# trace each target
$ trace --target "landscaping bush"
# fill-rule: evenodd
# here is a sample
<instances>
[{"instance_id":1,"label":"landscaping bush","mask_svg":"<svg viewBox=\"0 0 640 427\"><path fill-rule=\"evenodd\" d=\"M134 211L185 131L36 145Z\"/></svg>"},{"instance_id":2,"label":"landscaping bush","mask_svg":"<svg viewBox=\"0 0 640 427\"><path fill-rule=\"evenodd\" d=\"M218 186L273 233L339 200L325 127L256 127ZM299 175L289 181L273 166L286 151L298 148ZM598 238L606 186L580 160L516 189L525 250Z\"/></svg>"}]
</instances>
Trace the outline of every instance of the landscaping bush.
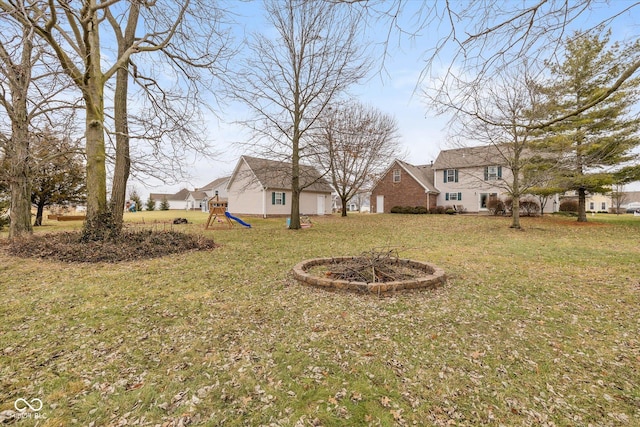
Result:
<instances>
[{"instance_id":1,"label":"landscaping bush","mask_svg":"<svg viewBox=\"0 0 640 427\"><path fill-rule=\"evenodd\" d=\"M578 212L578 201L574 200L564 200L560 202L559 211L562 212Z\"/></svg>"},{"instance_id":2,"label":"landscaping bush","mask_svg":"<svg viewBox=\"0 0 640 427\"><path fill-rule=\"evenodd\" d=\"M436 207L433 211L433 213L438 214L445 214L446 212L446 211L445 207L441 206L436 206Z\"/></svg>"},{"instance_id":3,"label":"landscaping bush","mask_svg":"<svg viewBox=\"0 0 640 427\"><path fill-rule=\"evenodd\" d=\"M538 202L534 200L528 199L524 199L520 201L520 215L533 216L537 215L540 210L540 206Z\"/></svg>"},{"instance_id":4,"label":"landscaping bush","mask_svg":"<svg viewBox=\"0 0 640 427\"><path fill-rule=\"evenodd\" d=\"M506 213L507 207L504 202L497 197L491 195L487 201L487 208L490 214L495 215L502 215Z\"/></svg>"},{"instance_id":5,"label":"landscaping bush","mask_svg":"<svg viewBox=\"0 0 640 427\"><path fill-rule=\"evenodd\" d=\"M391 213L410 214L426 214L427 212L427 208L423 206L418 206L414 207L410 206L395 206L391 208Z\"/></svg>"}]
</instances>

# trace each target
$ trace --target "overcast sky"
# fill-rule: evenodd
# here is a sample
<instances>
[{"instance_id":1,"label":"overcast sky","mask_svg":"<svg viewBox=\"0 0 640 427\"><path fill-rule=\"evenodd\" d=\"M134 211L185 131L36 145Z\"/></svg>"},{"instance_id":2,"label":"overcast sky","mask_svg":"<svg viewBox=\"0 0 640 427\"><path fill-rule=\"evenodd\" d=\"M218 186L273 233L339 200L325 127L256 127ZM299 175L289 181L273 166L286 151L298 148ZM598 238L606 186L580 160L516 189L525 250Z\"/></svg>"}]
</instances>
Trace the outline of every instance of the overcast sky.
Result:
<instances>
[{"instance_id":1,"label":"overcast sky","mask_svg":"<svg viewBox=\"0 0 640 427\"><path fill-rule=\"evenodd\" d=\"M421 96L418 84L418 79L425 66L425 53L437 39L437 28L431 28L427 31L422 31L414 38L393 38L387 51L383 72L375 72L361 85L352 89L351 93L364 102L394 116L398 123L402 146L408 152L407 162L417 165L427 164L436 158L441 149L453 148L447 138L447 118L434 116ZM230 174L242 152L232 142L247 138L239 127L212 117L208 120L208 132L221 155L214 160L190 158L192 175L190 179L177 184L167 185L158 182L146 187L132 179L131 184L146 199L149 192L164 192L171 193L185 187L189 189L200 187L217 178ZM238 31L270 31L262 19L261 2L230 2L236 7ZM612 39L625 39L631 36L637 38L640 15L640 6L616 19ZM631 4L631 0L613 0L609 6L601 5L585 15L581 27L600 20L603 15L610 16L616 7L620 9ZM422 2L408 0L400 20L409 27L415 18L413 13L420 8ZM225 121L242 116L242 106L230 105L218 113ZM388 32L388 24L380 23L380 28L373 28L370 38L374 41ZM629 189L640 190L639 184Z\"/></svg>"}]
</instances>

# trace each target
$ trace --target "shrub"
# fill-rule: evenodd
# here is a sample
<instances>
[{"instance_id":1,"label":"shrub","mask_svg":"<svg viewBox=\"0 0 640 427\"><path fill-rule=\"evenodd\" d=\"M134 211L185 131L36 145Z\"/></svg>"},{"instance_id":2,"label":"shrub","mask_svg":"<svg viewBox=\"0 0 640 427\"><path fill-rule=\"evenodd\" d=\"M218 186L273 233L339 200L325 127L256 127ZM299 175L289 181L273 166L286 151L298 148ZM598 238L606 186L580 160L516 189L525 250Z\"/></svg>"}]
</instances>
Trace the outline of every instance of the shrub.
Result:
<instances>
[{"instance_id":1,"label":"shrub","mask_svg":"<svg viewBox=\"0 0 640 427\"><path fill-rule=\"evenodd\" d=\"M559 211L562 212L578 212L578 201L574 200L564 200L560 202Z\"/></svg>"},{"instance_id":2,"label":"shrub","mask_svg":"<svg viewBox=\"0 0 640 427\"><path fill-rule=\"evenodd\" d=\"M534 200L530 199L524 199L520 201L520 205L521 215L533 216L537 215L540 210L540 206L538 202Z\"/></svg>"},{"instance_id":3,"label":"shrub","mask_svg":"<svg viewBox=\"0 0 640 427\"><path fill-rule=\"evenodd\" d=\"M9 216L8 211L0 207L0 230L2 230L5 226L9 224Z\"/></svg>"},{"instance_id":4,"label":"shrub","mask_svg":"<svg viewBox=\"0 0 640 427\"><path fill-rule=\"evenodd\" d=\"M418 206L414 207L410 206L395 206L391 208L391 213L410 214L426 214L427 212L427 208L423 206Z\"/></svg>"},{"instance_id":5,"label":"shrub","mask_svg":"<svg viewBox=\"0 0 640 427\"><path fill-rule=\"evenodd\" d=\"M487 208L490 214L495 215L502 215L506 213L507 209L505 203L496 196L490 196L487 202Z\"/></svg>"},{"instance_id":6,"label":"shrub","mask_svg":"<svg viewBox=\"0 0 640 427\"><path fill-rule=\"evenodd\" d=\"M446 212L446 211L445 207L441 206L436 206L436 207L433 212L433 213L438 214L445 214Z\"/></svg>"}]
</instances>

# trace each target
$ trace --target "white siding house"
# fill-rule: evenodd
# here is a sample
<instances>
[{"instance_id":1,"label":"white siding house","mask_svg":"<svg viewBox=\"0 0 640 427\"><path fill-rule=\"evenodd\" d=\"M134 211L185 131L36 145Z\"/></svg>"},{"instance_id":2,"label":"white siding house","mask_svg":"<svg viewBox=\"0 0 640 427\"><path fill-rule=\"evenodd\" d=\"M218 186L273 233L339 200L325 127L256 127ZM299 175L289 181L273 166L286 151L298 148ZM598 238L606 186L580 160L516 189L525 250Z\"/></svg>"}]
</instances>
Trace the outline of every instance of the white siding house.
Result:
<instances>
[{"instance_id":1,"label":"white siding house","mask_svg":"<svg viewBox=\"0 0 640 427\"><path fill-rule=\"evenodd\" d=\"M507 164L508 154L505 154L503 147L499 148L493 145L485 146L471 147L441 151L433 166L434 172L434 186L439 191L438 200L438 206L456 206L463 207L466 211L482 213L488 211L487 203L492 196L504 200L508 198L507 189L505 183L510 183L513 177L512 173ZM558 197L557 195L544 206L544 213L550 213L558 210ZM535 196L524 194L521 199L537 200Z\"/></svg>"},{"instance_id":2,"label":"white siding house","mask_svg":"<svg viewBox=\"0 0 640 427\"><path fill-rule=\"evenodd\" d=\"M291 164L289 163L246 156L241 156L229 180L227 187L229 212L233 214L254 215L265 217L290 215L291 209ZM322 177L315 168L301 165L300 179L304 188L300 195L300 213L308 215L322 215L331 213L331 187Z\"/></svg>"}]
</instances>

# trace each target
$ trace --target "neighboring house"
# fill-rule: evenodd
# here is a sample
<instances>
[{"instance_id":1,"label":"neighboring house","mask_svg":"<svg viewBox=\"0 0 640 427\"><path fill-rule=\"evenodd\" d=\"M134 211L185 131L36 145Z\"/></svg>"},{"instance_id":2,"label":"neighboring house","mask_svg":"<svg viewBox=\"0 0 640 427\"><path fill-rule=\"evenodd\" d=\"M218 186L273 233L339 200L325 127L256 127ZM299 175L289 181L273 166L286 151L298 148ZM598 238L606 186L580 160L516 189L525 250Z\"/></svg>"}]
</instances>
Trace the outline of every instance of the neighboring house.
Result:
<instances>
[{"instance_id":1,"label":"neighboring house","mask_svg":"<svg viewBox=\"0 0 640 427\"><path fill-rule=\"evenodd\" d=\"M505 164L505 158L499 153L499 148L493 145L462 148L441 151L433 165L434 173L433 183L439 192L438 205L443 206L455 206L469 212L480 213L488 211L488 202L492 196L503 200L508 198L503 181L511 182L512 178L511 170ZM558 211L558 199L556 195L552 200L546 203L544 213ZM537 200L534 195L523 195L521 199L528 199Z\"/></svg>"},{"instance_id":2,"label":"neighboring house","mask_svg":"<svg viewBox=\"0 0 640 427\"><path fill-rule=\"evenodd\" d=\"M217 194L220 200L225 200L228 198L227 187L229 181L231 177L227 176L225 177L219 178L207 184L198 190L204 191L208 199L215 197Z\"/></svg>"},{"instance_id":3,"label":"neighboring house","mask_svg":"<svg viewBox=\"0 0 640 427\"><path fill-rule=\"evenodd\" d=\"M608 212L610 208L614 208L611 194L591 193L587 193L585 196L585 210L588 212ZM579 199L578 192L573 190L566 192L560 196L560 203L567 201L573 201L577 204Z\"/></svg>"},{"instance_id":4,"label":"neighboring house","mask_svg":"<svg viewBox=\"0 0 640 427\"><path fill-rule=\"evenodd\" d=\"M495 197L503 200L507 198L504 180L512 180L512 175L497 147L489 144L489 146L471 147L441 151L436 160L431 165L415 166L399 160L394 161L374 187L371 198L371 211L377 213L390 212L394 206L422 206L431 211L438 206L451 207L463 212L478 213L488 212L490 198ZM545 212L553 212L558 210L559 204L558 197L554 196L545 206ZM539 201L533 195L525 195L521 198Z\"/></svg>"},{"instance_id":5,"label":"neighboring house","mask_svg":"<svg viewBox=\"0 0 640 427\"><path fill-rule=\"evenodd\" d=\"M187 204L186 210L200 210L206 213L207 209L208 197L206 193L201 190L197 189L189 192L186 200Z\"/></svg>"},{"instance_id":6,"label":"neighboring house","mask_svg":"<svg viewBox=\"0 0 640 427\"><path fill-rule=\"evenodd\" d=\"M370 198L370 211L377 213L390 213L393 206L409 206L414 207L421 206L431 210L436 208L439 191L434 187L434 173L432 165L415 166L400 160L395 159L374 185Z\"/></svg>"},{"instance_id":7,"label":"neighboring house","mask_svg":"<svg viewBox=\"0 0 640 427\"><path fill-rule=\"evenodd\" d=\"M219 178L207 184L200 188L197 188L192 191L189 191L186 201L186 210L200 210L204 212L209 212L209 200L218 196L218 202L222 205L226 205L227 199L227 192L226 187L230 178L229 176L225 177Z\"/></svg>"},{"instance_id":8,"label":"neighboring house","mask_svg":"<svg viewBox=\"0 0 640 427\"><path fill-rule=\"evenodd\" d=\"M227 184L228 200L228 209L230 213L244 215L258 215L263 217L282 216L290 215L291 209L291 163L270 160L246 156L241 156ZM331 186L314 167L300 165L300 179L303 189L300 195L300 213L308 215L322 215L331 213Z\"/></svg>"},{"instance_id":9,"label":"neighboring house","mask_svg":"<svg viewBox=\"0 0 640 427\"><path fill-rule=\"evenodd\" d=\"M639 203L640 205L640 191L626 191L624 197L624 201L621 205L626 208L630 204L634 203L633 204L634 209Z\"/></svg>"},{"instance_id":10,"label":"neighboring house","mask_svg":"<svg viewBox=\"0 0 640 427\"><path fill-rule=\"evenodd\" d=\"M168 201L170 210L183 210L187 209L187 199L190 193L190 191L186 189L182 189L175 194L157 193L151 193L150 197L155 203L155 209L160 209L161 204L164 198Z\"/></svg>"},{"instance_id":11,"label":"neighboring house","mask_svg":"<svg viewBox=\"0 0 640 427\"><path fill-rule=\"evenodd\" d=\"M616 203L610 193L605 194L597 193L592 194L587 192L585 200L587 212L610 212L615 213ZM622 209L626 209L631 204L632 209L640 205L640 192L635 192L624 192L622 202L620 206ZM561 195L561 201L566 200L573 200L578 201L578 195L576 191L571 191Z\"/></svg>"},{"instance_id":12,"label":"neighboring house","mask_svg":"<svg viewBox=\"0 0 640 427\"><path fill-rule=\"evenodd\" d=\"M370 197L371 193L367 191L360 191L353 196L347 203L347 212L358 212L362 213L366 212L370 212ZM332 195L332 211L337 212L341 211L342 205L340 197L334 192Z\"/></svg>"}]
</instances>

